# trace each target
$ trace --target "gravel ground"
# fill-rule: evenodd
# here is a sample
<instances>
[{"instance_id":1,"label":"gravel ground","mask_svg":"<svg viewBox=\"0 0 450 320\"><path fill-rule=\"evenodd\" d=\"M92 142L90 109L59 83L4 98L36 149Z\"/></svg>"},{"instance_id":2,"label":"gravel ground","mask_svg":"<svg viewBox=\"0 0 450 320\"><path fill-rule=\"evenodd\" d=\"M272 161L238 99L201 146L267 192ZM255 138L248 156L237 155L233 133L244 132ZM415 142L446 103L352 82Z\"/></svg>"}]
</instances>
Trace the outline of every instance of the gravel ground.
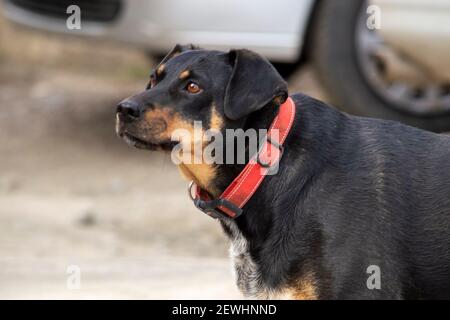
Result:
<instances>
[{"instance_id":1,"label":"gravel ground","mask_svg":"<svg viewBox=\"0 0 450 320\"><path fill-rule=\"evenodd\" d=\"M114 105L123 98L141 89L146 79L122 80L69 72L57 68L33 70L19 65L2 64L0 68L0 101L2 108L0 115L0 195L0 298L241 298L235 287L227 254L228 243L217 222L197 211L190 202L186 193L187 182L183 181L167 156L128 148L114 133ZM69 290L66 285L69 275L66 268L71 265L79 266L81 271L81 289Z\"/></svg>"},{"instance_id":2,"label":"gravel ground","mask_svg":"<svg viewBox=\"0 0 450 320\"><path fill-rule=\"evenodd\" d=\"M107 79L67 73L59 70L40 70L27 79L17 67L0 69L1 86L0 91L1 112L0 117L0 196L0 298L240 298L234 286L227 255L227 242L216 223L195 210L186 196L185 184L167 157L130 148L116 137L114 131L114 107L116 102L142 87L142 83L104 82ZM71 265L79 266L81 271L81 289L69 290L66 285L68 277L67 268Z\"/></svg>"},{"instance_id":3,"label":"gravel ground","mask_svg":"<svg viewBox=\"0 0 450 320\"><path fill-rule=\"evenodd\" d=\"M117 102L143 88L152 63L140 52L110 44L95 43L74 38L61 38L14 28L2 21L0 12L0 277L0 299L23 298L41 299L50 298L75 299L108 298L215 299L242 298L235 287L228 254L228 242L217 223L194 208L186 193L187 182L182 180L168 156L132 149L114 135L114 112ZM296 75L291 88L324 98L311 69L307 67ZM79 289L67 285L72 278L68 271L70 265L80 269L81 280Z\"/></svg>"}]
</instances>

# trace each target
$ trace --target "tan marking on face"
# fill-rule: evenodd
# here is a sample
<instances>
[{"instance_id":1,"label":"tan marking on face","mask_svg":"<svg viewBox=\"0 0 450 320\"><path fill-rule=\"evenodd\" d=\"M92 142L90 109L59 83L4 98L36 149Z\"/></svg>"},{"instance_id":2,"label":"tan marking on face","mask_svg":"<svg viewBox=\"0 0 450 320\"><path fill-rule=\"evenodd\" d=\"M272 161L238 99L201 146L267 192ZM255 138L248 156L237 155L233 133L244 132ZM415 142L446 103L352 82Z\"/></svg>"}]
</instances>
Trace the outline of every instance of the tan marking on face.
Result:
<instances>
[{"instance_id":1,"label":"tan marking on face","mask_svg":"<svg viewBox=\"0 0 450 320\"><path fill-rule=\"evenodd\" d=\"M171 140L172 134L176 129L183 129L189 132L189 136L179 142L185 144L190 144L191 157L188 157L194 162L195 152L196 151L195 144L200 143L202 151L207 145L206 141L195 141L194 139L203 138L205 128L204 127L201 133L194 134L194 129L193 124L186 120L179 114L168 108L157 108L152 110L148 110L144 115L145 122L149 123L164 120L167 125L165 131L158 134L158 136L152 138L162 141ZM210 193L215 196L217 193L212 183L216 176L216 170L214 165L205 163L205 161L201 161L201 163L181 163L178 166L181 175L187 179L193 181L202 188L206 190Z\"/></svg>"},{"instance_id":2,"label":"tan marking on face","mask_svg":"<svg viewBox=\"0 0 450 320\"><path fill-rule=\"evenodd\" d=\"M144 115L144 123L151 128L151 124L156 122L164 121L166 124L165 130L159 133L157 137L152 137L155 139L166 140L170 140L172 133L177 129L185 129L193 133L193 127L188 121L184 120L182 116L170 108L156 108L151 110L147 110Z\"/></svg>"},{"instance_id":3,"label":"tan marking on face","mask_svg":"<svg viewBox=\"0 0 450 320\"><path fill-rule=\"evenodd\" d=\"M212 109L211 112L210 129L216 130L220 131L223 127L223 119L219 114L217 111L216 106L213 104L211 108Z\"/></svg>"},{"instance_id":4,"label":"tan marking on face","mask_svg":"<svg viewBox=\"0 0 450 320\"><path fill-rule=\"evenodd\" d=\"M190 75L190 71L188 70L184 70L186 71L181 72L179 76L179 79L182 80L187 79Z\"/></svg>"},{"instance_id":5,"label":"tan marking on face","mask_svg":"<svg viewBox=\"0 0 450 320\"><path fill-rule=\"evenodd\" d=\"M165 68L165 64L162 64L157 68L156 73L159 77L163 72Z\"/></svg>"}]
</instances>

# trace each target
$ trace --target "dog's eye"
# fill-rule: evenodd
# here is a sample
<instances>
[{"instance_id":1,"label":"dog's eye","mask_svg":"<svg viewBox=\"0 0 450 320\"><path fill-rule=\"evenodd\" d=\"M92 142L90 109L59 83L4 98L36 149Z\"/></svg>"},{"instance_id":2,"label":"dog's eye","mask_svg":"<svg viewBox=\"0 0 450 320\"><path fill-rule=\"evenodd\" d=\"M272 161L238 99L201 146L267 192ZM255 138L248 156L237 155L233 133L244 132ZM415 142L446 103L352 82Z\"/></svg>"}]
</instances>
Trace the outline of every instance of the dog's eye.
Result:
<instances>
[{"instance_id":1,"label":"dog's eye","mask_svg":"<svg viewBox=\"0 0 450 320\"><path fill-rule=\"evenodd\" d=\"M192 81L187 84L186 89L189 93L194 94L199 93L201 90L200 86Z\"/></svg>"}]
</instances>

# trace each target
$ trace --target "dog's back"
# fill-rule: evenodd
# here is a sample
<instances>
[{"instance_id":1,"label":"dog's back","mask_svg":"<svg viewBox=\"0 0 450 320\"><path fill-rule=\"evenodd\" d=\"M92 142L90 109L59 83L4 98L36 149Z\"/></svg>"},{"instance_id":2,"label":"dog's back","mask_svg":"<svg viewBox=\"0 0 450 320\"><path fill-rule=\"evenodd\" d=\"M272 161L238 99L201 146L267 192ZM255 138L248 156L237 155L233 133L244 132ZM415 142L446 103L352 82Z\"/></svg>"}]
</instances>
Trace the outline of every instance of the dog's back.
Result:
<instances>
[{"instance_id":1,"label":"dog's back","mask_svg":"<svg viewBox=\"0 0 450 320\"><path fill-rule=\"evenodd\" d=\"M327 268L334 269L338 276L331 289L349 293L357 291L373 298L377 291L359 290L358 286L366 286L367 273L360 271L372 265L380 267L383 290L395 298L450 298L450 137L431 133L394 122L355 117L340 113L313 99L302 95L294 95L301 116L306 117L303 128L307 146L317 145L313 149L321 167L307 196L321 200L304 199L304 210L313 211L325 229L324 261Z\"/></svg>"}]
</instances>

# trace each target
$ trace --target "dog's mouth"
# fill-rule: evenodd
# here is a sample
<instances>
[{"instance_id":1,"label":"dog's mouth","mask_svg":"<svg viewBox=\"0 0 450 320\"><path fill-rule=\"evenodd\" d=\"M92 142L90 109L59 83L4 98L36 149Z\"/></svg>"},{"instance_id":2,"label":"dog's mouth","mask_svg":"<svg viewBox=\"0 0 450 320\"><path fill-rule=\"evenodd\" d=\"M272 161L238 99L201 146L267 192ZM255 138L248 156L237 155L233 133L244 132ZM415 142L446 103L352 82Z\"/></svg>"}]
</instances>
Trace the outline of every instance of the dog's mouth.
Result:
<instances>
[{"instance_id":1,"label":"dog's mouth","mask_svg":"<svg viewBox=\"0 0 450 320\"><path fill-rule=\"evenodd\" d=\"M154 143L143 140L127 132L122 132L119 136L123 138L127 144L133 147L140 149L142 149L154 151L170 151L176 146L178 142L174 141L170 141L158 143Z\"/></svg>"},{"instance_id":2,"label":"dog's mouth","mask_svg":"<svg viewBox=\"0 0 450 320\"><path fill-rule=\"evenodd\" d=\"M134 132L130 132L130 130L125 124L122 120L119 114L116 114L116 131L117 135L125 141L129 145L136 148L154 151L170 151L177 145L178 141L171 141L151 142L138 137Z\"/></svg>"}]
</instances>

